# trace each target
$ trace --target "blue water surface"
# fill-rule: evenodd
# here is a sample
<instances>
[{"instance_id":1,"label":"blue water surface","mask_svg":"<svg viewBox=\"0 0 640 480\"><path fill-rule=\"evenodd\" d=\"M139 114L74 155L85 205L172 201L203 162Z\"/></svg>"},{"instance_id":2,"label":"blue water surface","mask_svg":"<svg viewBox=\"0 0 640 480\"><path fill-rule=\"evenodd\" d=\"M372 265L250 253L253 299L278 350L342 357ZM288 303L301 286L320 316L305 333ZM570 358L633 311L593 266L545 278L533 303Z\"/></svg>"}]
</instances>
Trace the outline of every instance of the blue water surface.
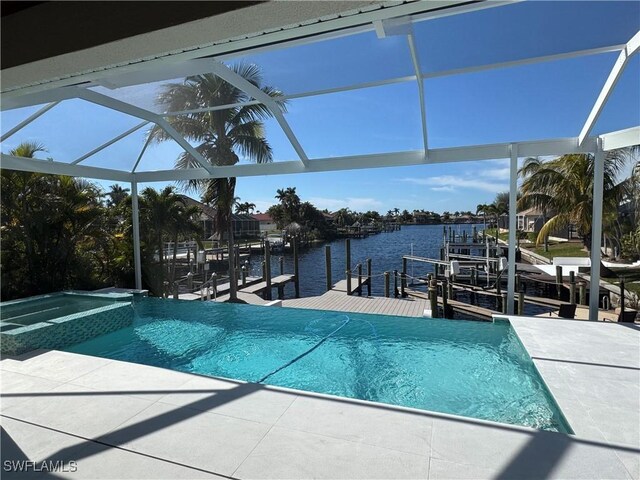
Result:
<instances>
[{"instance_id":1,"label":"blue water surface","mask_svg":"<svg viewBox=\"0 0 640 480\"><path fill-rule=\"evenodd\" d=\"M67 351L156 366L181 371L281 386L532 427L547 430L571 432L567 424L509 323L414 318L283 308L269 308L237 304L223 304L145 298L135 304L136 315L132 326L71 347Z\"/></svg>"}]
</instances>

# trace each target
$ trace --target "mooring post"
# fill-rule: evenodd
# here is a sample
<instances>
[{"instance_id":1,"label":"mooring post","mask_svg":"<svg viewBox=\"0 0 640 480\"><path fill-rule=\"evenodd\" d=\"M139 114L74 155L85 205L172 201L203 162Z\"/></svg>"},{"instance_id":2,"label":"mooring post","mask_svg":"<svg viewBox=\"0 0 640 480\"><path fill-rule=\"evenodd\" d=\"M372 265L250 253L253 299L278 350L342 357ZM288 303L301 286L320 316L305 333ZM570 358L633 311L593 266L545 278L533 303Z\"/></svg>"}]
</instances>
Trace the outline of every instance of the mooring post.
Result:
<instances>
[{"instance_id":1,"label":"mooring post","mask_svg":"<svg viewBox=\"0 0 640 480\"><path fill-rule=\"evenodd\" d=\"M188 292L192 292L193 288L193 274L190 270L187 274L187 289L190 291Z\"/></svg>"},{"instance_id":2,"label":"mooring post","mask_svg":"<svg viewBox=\"0 0 640 480\"><path fill-rule=\"evenodd\" d=\"M279 273L280 275L284 275L284 258L285 257L281 256L279 258Z\"/></svg>"},{"instance_id":3,"label":"mooring post","mask_svg":"<svg viewBox=\"0 0 640 480\"><path fill-rule=\"evenodd\" d=\"M362 264L358 262L357 266L358 286L358 295L361 296L362 294Z\"/></svg>"},{"instance_id":4,"label":"mooring post","mask_svg":"<svg viewBox=\"0 0 640 480\"><path fill-rule=\"evenodd\" d=\"M576 286L575 273L572 269L569 273L570 285L570 296L569 301L572 305L576 303Z\"/></svg>"},{"instance_id":5,"label":"mooring post","mask_svg":"<svg viewBox=\"0 0 640 480\"><path fill-rule=\"evenodd\" d=\"M399 295L398 286L398 271L396 270L395 269L393 273L394 275L394 296L396 299Z\"/></svg>"},{"instance_id":6,"label":"mooring post","mask_svg":"<svg viewBox=\"0 0 640 480\"><path fill-rule=\"evenodd\" d=\"M432 318L439 318L438 306L437 293L437 280L433 279L429 284L428 292L429 294L430 303L432 315Z\"/></svg>"},{"instance_id":7,"label":"mooring post","mask_svg":"<svg viewBox=\"0 0 640 480\"><path fill-rule=\"evenodd\" d=\"M332 281L331 258L331 246L326 244L325 249L325 259L326 281L326 290L329 291L332 289Z\"/></svg>"},{"instance_id":8,"label":"mooring post","mask_svg":"<svg viewBox=\"0 0 640 480\"><path fill-rule=\"evenodd\" d=\"M524 299L525 295L523 290L519 290L518 293L518 307L517 309L518 315L523 315L524 309Z\"/></svg>"},{"instance_id":9,"label":"mooring post","mask_svg":"<svg viewBox=\"0 0 640 480\"><path fill-rule=\"evenodd\" d=\"M401 298L406 298L407 296L406 291L405 293L406 283L406 273L402 272L401 275Z\"/></svg>"},{"instance_id":10,"label":"mooring post","mask_svg":"<svg viewBox=\"0 0 640 480\"><path fill-rule=\"evenodd\" d=\"M266 282L265 297L266 300L271 300L272 295L271 288L271 270L270 247L269 240L265 240L265 271L266 275L265 282Z\"/></svg>"},{"instance_id":11,"label":"mooring post","mask_svg":"<svg viewBox=\"0 0 640 480\"><path fill-rule=\"evenodd\" d=\"M174 282L173 285L173 299L179 299L178 287L177 283Z\"/></svg>"},{"instance_id":12,"label":"mooring post","mask_svg":"<svg viewBox=\"0 0 640 480\"><path fill-rule=\"evenodd\" d=\"M350 240L348 237L345 241L345 245L346 263L346 268L351 271L351 255Z\"/></svg>"},{"instance_id":13,"label":"mooring post","mask_svg":"<svg viewBox=\"0 0 640 480\"><path fill-rule=\"evenodd\" d=\"M448 297L450 300L454 300L453 281L454 280L451 280L447 282L448 293Z\"/></svg>"},{"instance_id":14,"label":"mooring post","mask_svg":"<svg viewBox=\"0 0 640 480\"><path fill-rule=\"evenodd\" d=\"M297 234L294 238L293 248L294 264L294 282L295 298L300 298L299 265L298 242L298 238Z\"/></svg>"},{"instance_id":15,"label":"mooring post","mask_svg":"<svg viewBox=\"0 0 640 480\"><path fill-rule=\"evenodd\" d=\"M390 288L390 272L386 271L384 273L384 285L385 297L389 298L390 294L389 290Z\"/></svg>"},{"instance_id":16,"label":"mooring post","mask_svg":"<svg viewBox=\"0 0 640 480\"><path fill-rule=\"evenodd\" d=\"M371 292L372 286L371 288L372 280L372 260L373 259L369 258L366 260L367 266L367 295L371 297Z\"/></svg>"},{"instance_id":17,"label":"mooring post","mask_svg":"<svg viewBox=\"0 0 640 480\"><path fill-rule=\"evenodd\" d=\"M505 314L507 313L507 292L502 292L501 296L502 302L502 306L501 304L502 309L502 313Z\"/></svg>"},{"instance_id":18,"label":"mooring post","mask_svg":"<svg viewBox=\"0 0 640 480\"><path fill-rule=\"evenodd\" d=\"M579 304L582 305L587 305L586 294L586 282L583 281L579 283Z\"/></svg>"},{"instance_id":19,"label":"mooring post","mask_svg":"<svg viewBox=\"0 0 640 480\"><path fill-rule=\"evenodd\" d=\"M261 262L262 272L262 281L266 281L266 263L264 260Z\"/></svg>"},{"instance_id":20,"label":"mooring post","mask_svg":"<svg viewBox=\"0 0 640 480\"><path fill-rule=\"evenodd\" d=\"M442 289L443 309L443 313L444 311L443 317L448 319L448 283L447 279L443 279L442 282Z\"/></svg>"},{"instance_id":21,"label":"mooring post","mask_svg":"<svg viewBox=\"0 0 640 480\"><path fill-rule=\"evenodd\" d=\"M214 271L214 273L212 273L210 280L212 291L213 291L214 299L217 299L217 275Z\"/></svg>"},{"instance_id":22,"label":"mooring post","mask_svg":"<svg viewBox=\"0 0 640 480\"><path fill-rule=\"evenodd\" d=\"M625 286L624 277L620 277L620 281L619 285L620 291L620 310L621 318L624 318L625 308Z\"/></svg>"},{"instance_id":23,"label":"mooring post","mask_svg":"<svg viewBox=\"0 0 640 480\"><path fill-rule=\"evenodd\" d=\"M346 273L347 291L347 295L351 295L352 291L351 290L351 270L347 268Z\"/></svg>"},{"instance_id":24,"label":"mooring post","mask_svg":"<svg viewBox=\"0 0 640 480\"><path fill-rule=\"evenodd\" d=\"M563 274L561 265L557 265L556 268L556 283L557 295L558 301L561 297L561 290Z\"/></svg>"},{"instance_id":25,"label":"mooring post","mask_svg":"<svg viewBox=\"0 0 640 480\"><path fill-rule=\"evenodd\" d=\"M246 267L243 265L241 268L241 274L242 286L243 288L246 287L247 271Z\"/></svg>"}]
</instances>

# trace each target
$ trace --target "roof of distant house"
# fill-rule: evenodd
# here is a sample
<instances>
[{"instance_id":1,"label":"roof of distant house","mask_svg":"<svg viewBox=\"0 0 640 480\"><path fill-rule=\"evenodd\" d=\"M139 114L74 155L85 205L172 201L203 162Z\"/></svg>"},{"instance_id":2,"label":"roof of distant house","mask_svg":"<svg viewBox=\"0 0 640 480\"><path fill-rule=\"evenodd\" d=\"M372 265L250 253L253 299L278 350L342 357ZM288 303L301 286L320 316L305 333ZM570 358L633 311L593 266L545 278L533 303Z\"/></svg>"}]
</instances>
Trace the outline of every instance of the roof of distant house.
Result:
<instances>
[{"instance_id":1,"label":"roof of distant house","mask_svg":"<svg viewBox=\"0 0 640 480\"><path fill-rule=\"evenodd\" d=\"M272 217L268 214L252 214L253 218L261 222L273 222L273 221Z\"/></svg>"},{"instance_id":2,"label":"roof of distant house","mask_svg":"<svg viewBox=\"0 0 640 480\"><path fill-rule=\"evenodd\" d=\"M542 216L542 212L538 209L535 207L534 207L518 212L517 215L522 216Z\"/></svg>"}]
</instances>

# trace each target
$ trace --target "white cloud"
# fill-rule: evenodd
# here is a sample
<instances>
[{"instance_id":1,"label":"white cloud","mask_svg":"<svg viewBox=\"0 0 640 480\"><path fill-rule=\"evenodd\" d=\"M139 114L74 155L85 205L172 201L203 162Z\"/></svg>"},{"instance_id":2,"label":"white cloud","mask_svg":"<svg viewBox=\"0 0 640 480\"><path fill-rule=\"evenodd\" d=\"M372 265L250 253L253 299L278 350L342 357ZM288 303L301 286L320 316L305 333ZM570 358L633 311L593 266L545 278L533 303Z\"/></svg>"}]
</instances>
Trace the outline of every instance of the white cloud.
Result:
<instances>
[{"instance_id":1,"label":"white cloud","mask_svg":"<svg viewBox=\"0 0 640 480\"><path fill-rule=\"evenodd\" d=\"M451 192L455 191L455 187L449 185L447 186L432 187L430 190L435 191L442 191Z\"/></svg>"},{"instance_id":2,"label":"white cloud","mask_svg":"<svg viewBox=\"0 0 640 480\"><path fill-rule=\"evenodd\" d=\"M470 178L464 178L448 175L437 176L425 178L404 178L400 181L432 187L432 189L441 189L438 191L452 191L455 189L471 189L480 190L493 193L498 193L507 190L509 185L501 183L485 180Z\"/></svg>"},{"instance_id":3,"label":"white cloud","mask_svg":"<svg viewBox=\"0 0 640 480\"><path fill-rule=\"evenodd\" d=\"M510 176L510 167L504 168L482 169L479 171L479 175L485 178L490 178L498 180L508 180Z\"/></svg>"},{"instance_id":4,"label":"white cloud","mask_svg":"<svg viewBox=\"0 0 640 480\"><path fill-rule=\"evenodd\" d=\"M373 198L349 197L342 199L319 197L313 197L308 200L318 208L322 210L326 208L330 211L335 211L345 207L355 211L364 211L377 208L381 206L383 203Z\"/></svg>"}]
</instances>

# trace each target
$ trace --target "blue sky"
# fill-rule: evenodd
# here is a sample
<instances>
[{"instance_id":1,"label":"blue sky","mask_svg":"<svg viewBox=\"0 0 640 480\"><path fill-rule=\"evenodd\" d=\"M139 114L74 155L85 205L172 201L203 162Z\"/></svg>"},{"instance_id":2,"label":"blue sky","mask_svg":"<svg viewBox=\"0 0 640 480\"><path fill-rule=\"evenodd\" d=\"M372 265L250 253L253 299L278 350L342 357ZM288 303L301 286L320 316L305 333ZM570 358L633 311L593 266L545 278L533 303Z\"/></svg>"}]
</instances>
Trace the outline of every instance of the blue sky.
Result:
<instances>
[{"instance_id":1,"label":"blue sky","mask_svg":"<svg viewBox=\"0 0 640 480\"><path fill-rule=\"evenodd\" d=\"M571 136L577 136L618 54L611 53L531 65L425 79L429 144L433 148ZM549 2L533 1L415 24L414 30L424 73L517 59L532 55L546 55L627 42L640 28L640 2ZM266 177L239 178L236 194L244 201L251 201L262 211L274 202L275 189L294 186L302 198L331 211L345 206L355 210L423 209L439 211L474 210L477 204L491 201L496 193L508 189L508 161L499 159L485 161ZM417 84L409 82L288 101L287 119L310 158L320 158L421 149L422 143ZM373 31L334 40L251 55L242 59L262 66L265 82L289 94L414 74L405 37L397 36L378 39ZM23 140L36 140L48 146L48 155L59 161L71 161L140 122L136 119L76 100L55 107L2 145L5 153ZM637 54L628 66L594 129L594 134L640 125L640 59ZM82 163L114 168L131 168L143 146L144 128ZM167 143L149 147L137 170L170 169L180 150L176 144ZM266 121L267 138L274 150L274 161L296 160L297 156L276 122ZM151 109L157 86L140 86L116 91L100 90ZM7 130L38 108L27 108L2 113L2 132Z\"/></svg>"}]
</instances>

